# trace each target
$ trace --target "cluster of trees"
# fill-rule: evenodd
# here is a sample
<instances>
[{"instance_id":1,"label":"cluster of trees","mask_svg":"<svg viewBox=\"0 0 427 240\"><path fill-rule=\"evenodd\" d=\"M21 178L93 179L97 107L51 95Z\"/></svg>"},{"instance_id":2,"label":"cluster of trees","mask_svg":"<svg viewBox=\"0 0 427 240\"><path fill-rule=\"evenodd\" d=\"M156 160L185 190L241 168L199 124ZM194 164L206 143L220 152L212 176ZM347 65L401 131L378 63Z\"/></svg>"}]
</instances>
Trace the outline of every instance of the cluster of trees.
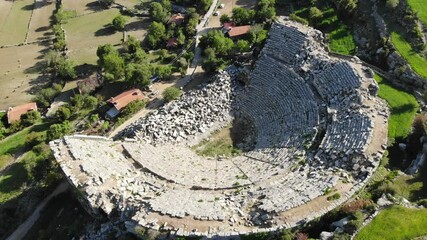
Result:
<instances>
[{"instance_id":1,"label":"cluster of trees","mask_svg":"<svg viewBox=\"0 0 427 240\"><path fill-rule=\"evenodd\" d=\"M34 100L37 104L40 107L45 108L49 107L51 103L56 96L58 96L62 89L62 86L59 84L54 83L52 86L53 87L45 88L44 88L37 92L36 96L35 96Z\"/></svg>"},{"instance_id":2,"label":"cluster of trees","mask_svg":"<svg viewBox=\"0 0 427 240\"><path fill-rule=\"evenodd\" d=\"M231 39L225 36L222 32L218 30L214 30L210 31L204 36L200 40L200 45L204 50L205 60L202 65L203 69L208 72L215 72L225 64L227 63L227 59L238 53L248 52L251 48L251 46L261 44L267 37L268 31L264 29L262 25L253 25L250 31L245 38L240 39L235 42Z\"/></svg>"},{"instance_id":3,"label":"cluster of trees","mask_svg":"<svg viewBox=\"0 0 427 240\"><path fill-rule=\"evenodd\" d=\"M102 45L98 47L97 52L98 59L98 64L103 70L104 79L110 82L120 80L124 78L129 85L130 86L143 88L147 86L151 83L150 78L153 76L157 76L163 79L166 79L170 77L172 73L172 66L164 65L156 65L148 63L147 55L140 45L139 41L130 35L125 43L125 53L121 55L118 50L114 48L111 44Z\"/></svg>"},{"instance_id":4,"label":"cluster of trees","mask_svg":"<svg viewBox=\"0 0 427 240\"><path fill-rule=\"evenodd\" d=\"M223 23L233 21L237 26L244 25L248 25L254 22L260 23L264 23L270 21L274 19L276 15L275 6L275 0L261 0L257 2L256 10L239 7L233 8L231 17L226 14L224 14L220 17L220 21L223 25Z\"/></svg>"},{"instance_id":5,"label":"cluster of trees","mask_svg":"<svg viewBox=\"0 0 427 240\"><path fill-rule=\"evenodd\" d=\"M75 11L64 11L62 7L58 9L53 18L54 22L52 29L55 37L53 45L53 50L48 51L45 56L45 60L48 71L55 73L57 77L62 78L60 79L68 80L76 78L75 64L70 60L65 57L63 53L66 50L65 33L61 25L67 21L70 18L74 17L76 15Z\"/></svg>"},{"instance_id":6,"label":"cluster of trees","mask_svg":"<svg viewBox=\"0 0 427 240\"><path fill-rule=\"evenodd\" d=\"M213 2L213 0L175 0L176 4L185 6L189 7L193 7L197 8L199 14L203 14L206 13Z\"/></svg>"},{"instance_id":7,"label":"cluster of trees","mask_svg":"<svg viewBox=\"0 0 427 240\"><path fill-rule=\"evenodd\" d=\"M150 24L147 39L148 44L151 49L155 49L165 44L165 41L170 38L176 38L178 45L184 45L186 38L192 37L195 33L195 29L198 23L199 17L200 17L195 8L189 8L185 20L182 24L182 26L174 23L166 23L171 15L171 3L167 0L163 0L160 2L152 2L150 5L150 12L153 22Z\"/></svg>"}]
</instances>

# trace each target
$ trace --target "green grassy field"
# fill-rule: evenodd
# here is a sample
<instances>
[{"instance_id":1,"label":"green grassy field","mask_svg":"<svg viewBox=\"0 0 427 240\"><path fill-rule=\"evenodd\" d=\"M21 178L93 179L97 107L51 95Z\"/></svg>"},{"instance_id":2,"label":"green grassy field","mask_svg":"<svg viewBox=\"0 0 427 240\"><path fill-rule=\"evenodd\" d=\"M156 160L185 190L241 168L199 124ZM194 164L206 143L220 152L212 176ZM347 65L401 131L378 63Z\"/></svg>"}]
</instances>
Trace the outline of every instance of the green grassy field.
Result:
<instances>
[{"instance_id":1,"label":"green grassy field","mask_svg":"<svg viewBox=\"0 0 427 240\"><path fill-rule=\"evenodd\" d=\"M399 138L405 138L409 133L411 129L411 125L419 106L414 96L404 91L394 87L385 81L379 76L375 74L375 79L378 83L380 88L378 93L380 97L384 99L388 102L391 114L390 114L388 126L389 137L394 139Z\"/></svg>"},{"instance_id":2,"label":"green grassy field","mask_svg":"<svg viewBox=\"0 0 427 240\"><path fill-rule=\"evenodd\" d=\"M331 51L343 54L351 55L355 54L356 45L354 39L353 34L349 26L344 23L338 19L337 14L335 9L331 8L328 8L323 11L323 18L319 25L319 28L326 33L329 41L330 41L329 46Z\"/></svg>"},{"instance_id":3,"label":"green grassy field","mask_svg":"<svg viewBox=\"0 0 427 240\"><path fill-rule=\"evenodd\" d=\"M5 202L21 194L24 189L24 184L28 181L29 177L26 165L28 164L26 160L29 156L26 155L34 154L30 151L28 154L24 155L23 159L20 161L12 164L2 176L0 176L0 204Z\"/></svg>"},{"instance_id":4,"label":"green grassy field","mask_svg":"<svg viewBox=\"0 0 427 240\"><path fill-rule=\"evenodd\" d=\"M410 209L398 206L394 206L394 207L384 210L375 217L372 222L362 229L360 233L354 238L357 240L369 240L373 239L378 240L387 240L412 239L416 237L427 235L427 209Z\"/></svg>"},{"instance_id":5,"label":"green grassy field","mask_svg":"<svg viewBox=\"0 0 427 240\"><path fill-rule=\"evenodd\" d=\"M329 7L322 10L323 16L319 23L315 24L315 28L317 28L326 34L329 41L329 47L332 52L340 53L342 54L351 55L355 54L356 44L354 40L353 34L349 26L348 26L343 22L339 20L335 9ZM305 19L308 20L308 16L309 12L308 8L302 8L295 11L296 15Z\"/></svg>"},{"instance_id":6,"label":"green grassy field","mask_svg":"<svg viewBox=\"0 0 427 240\"><path fill-rule=\"evenodd\" d=\"M396 32L392 32L391 36L391 40L394 46L397 50L408 62L414 71L424 78L427 78L427 59L415 52L413 50L410 44L404 38L404 37Z\"/></svg>"},{"instance_id":7,"label":"green grassy field","mask_svg":"<svg viewBox=\"0 0 427 240\"><path fill-rule=\"evenodd\" d=\"M25 39L29 22L31 17L32 11L32 6L34 2L33 0L23 0L19 1L14 1L12 8L6 19L4 24L0 30L0 46L16 44L23 43Z\"/></svg>"},{"instance_id":8,"label":"green grassy field","mask_svg":"<svg viewBox=\"0 0 427 240\"><path fill-rule=\"evenodd\" d=\"M34 132L41 133L47 130L50 125L50 123L43 123L41 124L35 125L31 127L26 128L12 135L1 141L0 142L0 155L9 154L13 154L17 152L20 149L25 147L25 144L26 138L30 132Z\"/></svg>"},{"instance_id":9,"label":"green grassy field","mask_svg":"<svg viewBox=\"0 0 427 240\"><path fill-rule=\"evenodd\" d=\"M408 3L415 12L417 12L418 15L422 22L426 25L427 25L427 5L425 1L426 0L407 0Z\"/></svg>"}]
</instances>

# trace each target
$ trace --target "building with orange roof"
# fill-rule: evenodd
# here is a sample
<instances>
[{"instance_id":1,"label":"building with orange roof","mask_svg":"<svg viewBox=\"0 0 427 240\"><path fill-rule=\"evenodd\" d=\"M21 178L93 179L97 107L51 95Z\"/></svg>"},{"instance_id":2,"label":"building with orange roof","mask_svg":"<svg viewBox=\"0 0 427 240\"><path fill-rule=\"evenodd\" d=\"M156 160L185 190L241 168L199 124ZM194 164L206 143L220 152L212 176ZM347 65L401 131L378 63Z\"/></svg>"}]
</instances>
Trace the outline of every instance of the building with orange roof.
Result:
<instances>
[{"instance_id":1,"label":"building with orange roof","mask_svg":"<svg viewBox=\"0 0 427 240\"><path fill-rule=\"evenodd\" d=\"M167 24L175 23L177 25L183 24L181 23L183 22L185 18L182 14L178 13L179 14L174 14L168 19Z\"/></svg>"},{"instance_id":2,"label":"building with orange roof","mask_svg":"<svg viewBox=\"0 0 427 240\"><path fill-rule=\"evenodd\" d=\"M21 105L13 107L9 107L8 111L7 112L7 116L8 124L10 124L16 121L19 121L22 115L23 115L31 111L37 111L37 104L34 102L30 102L32 103L28 103Z\"/></svg>"},{"instance_id":3,"label":"building with orange roof","mask_svg":"<svg viewBox=\"0 0 427 240\"><path fill-rule=\"evenodd\" d=\"M127 91L126 91L114 97L110 98L107 102L111 107L106 113L106 117L112 119L116 117L121 111L123 108L127 106L130 102L138 100L143 100L145 97L141 90L137 89L132 89Z\"/></svg>"},{"instance_id":4,"label":"building with orange roof","mask_svg":"<svg viewBox=\"0 0 427 240\"><path fill-rule=\"evenodd\" d=\"M235 38L243 36L249 33L251 27L250 25L247 25L243 26L231 27L227 33L227 35L231 38Z\"/></svg>"}]
</instances>

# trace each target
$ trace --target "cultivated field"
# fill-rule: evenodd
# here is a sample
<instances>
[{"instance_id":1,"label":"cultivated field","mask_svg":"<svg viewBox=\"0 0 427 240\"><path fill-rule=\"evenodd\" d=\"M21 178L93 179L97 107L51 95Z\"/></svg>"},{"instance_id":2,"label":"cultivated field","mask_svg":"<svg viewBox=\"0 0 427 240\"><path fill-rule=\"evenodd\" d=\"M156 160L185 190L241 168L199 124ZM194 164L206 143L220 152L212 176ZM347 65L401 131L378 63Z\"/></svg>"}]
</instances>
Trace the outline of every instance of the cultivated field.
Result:
<instances>
[{"instance_id":1,"label":"cultivated field","mask_svg":"<svg viewBox=\"0 0 427 240\"><path fill-rule=\"evenodd\" d=\"M98 12L73 18L63 25L66 32L66 40L69 51L69 57L77 63L75 64L82 64L86 63L91 64L95 64L97 59L96 50L99 45L110 43L111 44L120 44L123 36L122 32L116 32L109 25L112 21L119 13L119 9L109 9Z\"/></svg>"},{"instance_id":2,"label":"cultivated field","mask_svg":"<svg viewBox=\"0 0 427 240\"><path fill-rule=\"evenodd\" d=\"M6 1L1 1L0 6L0 46L17 44L26 42L25 41L28 27L32 13L34 0L22 0L18 1L14 1L10 3L3 3Z\"/></svg>"},{"instance_id":3,"label":"cultivated field","mask_svg":"<svg viewBox=\"0 0 427 240\"><path fill-rule=\"evenodd\" d=\"M210 18L207 26L210 28L217 28L221 26L220 21L220 16L224 14L226 14L231 17L232 13L232 9L236 7L241 7L249 9L255 8L254 7L256 3L256 0L222 0L224 1L219 1L225 5L226 6L222 9L218 9L214 11L219 11L219 15L217 16L211 16Z\"/></svg>"},{"instance_id":4,"label":"cultivated field","mask_svg":"<svg viewBox=\"0 0 427 240\"><path fill-rule=\"evenodd\" d=\"M0 109L4 110L9 107L31 101L33 97L29 92L32 86L40 84L44 82L44 79L40 77L40 75L36 73L37 66L42 60L43 56L43 52L46 48L46 46L35 44L29 44L17 47L0 48L0 85L1 93L0 100Z\"/></svg>"},{"instance_id":5,"label":"cultivated field","mask_svg":"<svg viewBox=\"0 0 427 240\"><path fill-rule=\"evenodd\" d=\"M30 42L46 40L51 38L52 34L50 26L50 17L52 16L55 9L55 3L47 4L42 1L36 1L34 7L33 13L29 27L28 36L27 42Z\"/></svg>"}]
</instances>

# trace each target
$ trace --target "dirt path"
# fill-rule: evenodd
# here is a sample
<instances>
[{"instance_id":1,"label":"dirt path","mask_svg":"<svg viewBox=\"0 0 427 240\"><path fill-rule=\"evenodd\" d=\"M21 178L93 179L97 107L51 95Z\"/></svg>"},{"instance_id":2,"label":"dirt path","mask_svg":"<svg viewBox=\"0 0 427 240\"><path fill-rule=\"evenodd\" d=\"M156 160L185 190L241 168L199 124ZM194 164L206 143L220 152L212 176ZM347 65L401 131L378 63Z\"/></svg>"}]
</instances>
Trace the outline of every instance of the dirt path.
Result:
<instances>
[{"instance_id":1,"label":"dirt path","mask_svg":"<svg viewBox=\"0 0 427 240\"><path fill-rule=\"evenodd\" d=\"M64 192L68 190L69 186L68 182L64 181L58 185L56 189L41 202L37 207L31 216L14 231L7 239L7 240L11 240L20 239L24 238L27 233L38 219L40 217L40 213L51 199L59 194Z\"/></svg>"}]
</instances>

